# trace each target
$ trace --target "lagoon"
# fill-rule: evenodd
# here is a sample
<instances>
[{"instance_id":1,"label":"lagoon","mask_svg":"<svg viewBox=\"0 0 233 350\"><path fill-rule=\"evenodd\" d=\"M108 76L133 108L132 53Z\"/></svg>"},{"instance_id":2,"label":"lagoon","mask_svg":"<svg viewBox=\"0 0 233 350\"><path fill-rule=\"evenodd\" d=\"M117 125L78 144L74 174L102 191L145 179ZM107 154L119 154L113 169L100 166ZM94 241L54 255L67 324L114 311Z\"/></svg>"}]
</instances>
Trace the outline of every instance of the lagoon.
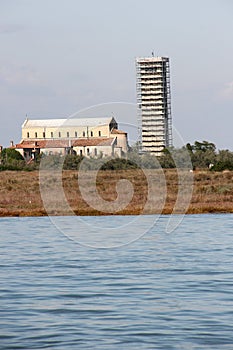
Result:
<instances>
[{"instance_id":1,"label":"lagoon","mask_svg":"<svg viewBox=\"0 0 233 350\"><path fill-rule=\"evenodd\" d=\"M143 216L143 220L126 216L84 217L82 219L69 217L52 218L46 217L32 218L0 218L0 332L0 350L26 349L142 349L233 349L233 214L204 214L179 216L175 229L167 231L169 216Z\"/></svg>"}]
</instances>

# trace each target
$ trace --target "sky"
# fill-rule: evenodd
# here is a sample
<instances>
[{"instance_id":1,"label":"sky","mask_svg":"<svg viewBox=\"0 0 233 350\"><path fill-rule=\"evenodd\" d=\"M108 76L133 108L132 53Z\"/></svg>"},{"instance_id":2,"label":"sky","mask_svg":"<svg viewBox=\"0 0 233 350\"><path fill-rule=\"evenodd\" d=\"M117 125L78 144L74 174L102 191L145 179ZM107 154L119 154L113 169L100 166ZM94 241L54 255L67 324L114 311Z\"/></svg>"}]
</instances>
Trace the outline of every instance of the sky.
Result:
<instances>
[{"instance_id":1,"label":"sky","mask_svg":"<svg viewBox=\"0 0 233 350\"><path fill-rule=\"evenodd\" d=\"M0 116L1 120L0 137L0 144L5 147L9 146L12 139L17 144L21 138L21 126L26 117L34 119L59 118L66 118L81 110L103 104L109 108L92 110L93 114L112 113L120 123L120 127L127 129L127 125L132 124L132 130L137 127L137 117L134 108L127 108L136 104L136 81L135 58L149 56L154 52L155 56L166 56L170 58L172 108L173 127L181 136L184 143L205 140L216 143L217 149L233 149L233 20L233 0L146 0L142 1L134 0L42 0L38 1L24 0L0 0Z\"/></svg>"}]
</instances>

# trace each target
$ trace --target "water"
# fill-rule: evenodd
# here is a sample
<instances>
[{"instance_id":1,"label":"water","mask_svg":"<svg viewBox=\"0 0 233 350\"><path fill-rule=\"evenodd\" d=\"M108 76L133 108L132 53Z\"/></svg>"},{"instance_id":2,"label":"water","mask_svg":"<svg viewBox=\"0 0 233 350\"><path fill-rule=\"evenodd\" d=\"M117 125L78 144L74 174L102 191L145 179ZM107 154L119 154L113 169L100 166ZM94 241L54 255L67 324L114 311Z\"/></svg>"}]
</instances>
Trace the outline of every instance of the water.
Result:
<instances>
[{"instance_id":1,"label":"water","mask_svg":"<svg viewBox=\"0 0 233 350\"><path fill-rule=\"evenodd\" d=\"M167 234L164 229L169 217L162 216L154 228L135 242L115 249L92 249L72 241L58 231L48 218L5 218L0 220L0 334L0 349L60 349L64 350L79 349L233 349L233 215L201 215L185 216L183 222L173 233ZM98 218L88 218L91 225L100 224L103 219L108 223L112 222L112 217ZM68 226L72 225L72 218L65 218ZM128 217L122 217L118 219L124 222Z\"/></svg>"}]
</instances>

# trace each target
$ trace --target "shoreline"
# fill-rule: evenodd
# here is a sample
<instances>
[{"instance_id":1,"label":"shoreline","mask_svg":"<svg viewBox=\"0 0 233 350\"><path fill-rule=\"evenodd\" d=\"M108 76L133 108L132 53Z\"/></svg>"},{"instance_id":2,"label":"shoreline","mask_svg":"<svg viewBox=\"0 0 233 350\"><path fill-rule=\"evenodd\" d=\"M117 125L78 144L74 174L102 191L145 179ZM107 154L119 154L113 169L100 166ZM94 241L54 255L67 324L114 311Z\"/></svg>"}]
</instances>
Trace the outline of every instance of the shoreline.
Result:
<instances>
[{"instance_id":1,"label":"shoreline","mask_svg":"<svg viewBox=\"0 0 233 350\"><path fill-rule=\"evenodd\" d=\"M220 215L224 214L225 215L229 214L233 214L233 212L228 211L230 212L222 211L223 212L215 211L206 212L202 211L204 212L196 212L176 213L160 213L140 214L111 214L113 215L107 214L90 215L84 214L64 215L51 215L45 214L39 215L41 214L35 215L27 214L23 213L22 215L17 213L17 214L1 215L0 213L0 220L6 218L35 218L56 217L66 217L64 216L71 217L76 217L74 216L82 217L86 217L109 216L134 216L145 215L143 216L158 215L166 216L173 215L188 215L192 216L197 215Z\"/></svg>"},{"instance_id":2,"label":"shoreline","mask_svg":"<svg viewBox=\"0 0 233 350\"><path fill-rule=\"evenodd\" d=\"M75 216L135 215L141 215L160 214L164 215L177 214L224 214L233 213L233 171L221 172L213 172L206 170L198 170L193 172L193 192L187 210L185 206L175 213L173 211L177 198L177 194L179 189L179 180L177 174L176 169L163 169L166 182L166 197L160 180L158 180L158 170L147 170L147 179L141 169L134 169L132 170L106 171L99 171L97 178L97 190L100 197L106 201L109 201L109 207L111 207L111 201L115 201L117 197L116 186L119 180L126 179L130 181L133 187L134 192L131 202L118 212L102 212L89 206L83 199L78 186L78 172L73 170L67 170L62 172L62 184L67 201ZM55 198L50 211L47 213L44 207L40 192L39 171L26 172L24 171L1 171L0 176L0 217L32 217L55 216L69 216L71 212L59 210L59 201L55 202ZM57 185L56 180L50 173L48 177L43 185L48 193L52 192ZM148 200L148 186L147 181L149 177L155 185L154 192L152 192L157 194ZM84 187L89 188L91 179L87 176L92 173L87 172ZM98 209L98 200L96 203Z\"/></svg>"}]
</instances>

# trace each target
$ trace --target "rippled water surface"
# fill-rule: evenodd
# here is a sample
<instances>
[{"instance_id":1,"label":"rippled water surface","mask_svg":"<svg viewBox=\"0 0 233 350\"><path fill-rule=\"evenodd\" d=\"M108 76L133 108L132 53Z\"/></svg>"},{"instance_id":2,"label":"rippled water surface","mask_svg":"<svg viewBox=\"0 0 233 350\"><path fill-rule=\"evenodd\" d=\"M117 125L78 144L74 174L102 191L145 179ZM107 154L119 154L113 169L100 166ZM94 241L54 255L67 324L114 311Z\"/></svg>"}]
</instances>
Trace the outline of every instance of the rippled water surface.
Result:
<instances>
[{"instance_id":1,"label":"rippled water surface","mask_svg":"<svg viewBox=\"0 0 233 350\"><path fill-rule=\"evenodd\" d=\"M49 218L6 218L0 220L0 349L96 349L233 349L233 215L200 215L186 216L182 222L174 232L167 234L165 228L169 217L162 216L153 228L142 237L134 242L114 249L94 249L74 242L61 233L51 222ZM127 217L86 218L91 227L101 227L101 220L110 225L117 225L118 219L122 224ZM72 218L62 218L68 229L74 224Z\"/></svg>"}]
</instances>

